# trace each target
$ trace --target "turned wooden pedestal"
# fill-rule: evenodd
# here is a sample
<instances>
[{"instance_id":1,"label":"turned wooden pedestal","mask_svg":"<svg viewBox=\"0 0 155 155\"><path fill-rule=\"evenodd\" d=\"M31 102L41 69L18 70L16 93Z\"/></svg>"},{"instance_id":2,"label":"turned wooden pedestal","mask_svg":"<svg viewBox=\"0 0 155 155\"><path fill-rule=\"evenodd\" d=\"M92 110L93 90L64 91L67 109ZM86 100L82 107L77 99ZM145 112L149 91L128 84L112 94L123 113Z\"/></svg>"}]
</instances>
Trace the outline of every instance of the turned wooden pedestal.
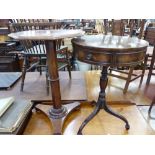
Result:
<instances>
[{"instance_id":1,"label":"turned wooden pedestal","mask_svg":"<svg viewBox=\"0 0 155 155\"><path fill-rule=\"evenodd\" d=\"M82 130L91 119L96 116L101 109L102 109L109 113L110 114L124 121L125 123L125 128L128 129L130 128L129 124L126 118L119 114L115 112L107 105L106 98L105 90L108 82L107 73L108 66L109 67L130 66L134 66L138 64L143 61L145 56L148 43L147 41L141 40L137 38L132 38L127 36L123 36L101 35L91 35L89 36L84 36L72 39L73 49L77 59L86 63L103 66L100 79L100 90L98 99L96 103L95 104L95 108L93 112L86 118L82 124L79 129L78 134L82 134Z\"/></svg>"},{"instance_id":2,"label":"turned wooden pedestal","mask_svg":"<svg viewBox=\"0 0 155 155\"><path fill-rule=\"evenodd\" d=\"M72 112L75 108L79 107L80 103L77 102L73 103L63 106L62 104L61 97L59 80L58 71L57 57L56 48L56 40L66 38L70 38L78 36L81 36L84 32L80 30L32 30L30 31L25 31L13 33L9 35L11 37L15 39L22 40L41 40L45 42L47 54L47 61L49 73L49 77L51 88L51 94L53 102L53 106L47 111L43 111L48 117L53 125L54 130L54 134L62 134L62 127L65 119L71 111ZM39 110L38 108L35 109Z\"/></svg>"}]
</instances>

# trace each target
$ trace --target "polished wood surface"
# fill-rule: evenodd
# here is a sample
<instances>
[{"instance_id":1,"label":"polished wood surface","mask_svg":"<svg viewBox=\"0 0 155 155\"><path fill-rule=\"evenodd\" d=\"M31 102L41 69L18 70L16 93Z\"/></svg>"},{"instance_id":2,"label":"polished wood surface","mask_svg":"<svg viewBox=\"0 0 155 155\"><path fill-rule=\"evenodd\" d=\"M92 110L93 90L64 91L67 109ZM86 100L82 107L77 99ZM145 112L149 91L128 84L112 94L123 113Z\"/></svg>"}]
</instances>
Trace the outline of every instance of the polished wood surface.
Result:
<instances>
[{"instance_id":1,"label":"polished wood surface","mask_svg":"<svg viewBox=\"0 0 155 155\"><path fill-rule=\"evenodd\" d=\"M95 134L96 135L111 134L130 135L144 135L155 134L155 133L148 124L155 125L154 120L147 119L147 123L143 117L139 110L139 107L142 112L147 116L148 112L148 106L151 102L151 98L154 96L155 86L152 82L149 89L148 87L148 92L144 93L145 86L145 82L147 77L147 72L144 77L144 81L141 88L137 89L138 80L135 80L131 85L128 92L125 94L122 93L123 85L124 81L113 77L109 77L109 82L106 90L108 103L114 110L119 112L128 118L129 122L131 126L130 130L126 131L123 127L123 123L119 120L112 116L104 112L100 112L87 126L84 130L84 134L89 135ZM82 102L80 110L78 110L73 113L67 119L63 127L63 134L68 135L73 135L77 134L78 129L82 121L90 114L93 109L90 102ZM26 135L47 135L52 133L53 129L50 123L47 117L46 117L41 113L37 113L34 111L32 116L28 124L24 133ZM96 100L98 96L99 89L99 85L98 81L100 76L100 71L89 71L85 73L87 95L89 101ZM47 110L50 106L41 105L37 105L42 109ZM135 106L138 105L143 105L145 106ZM155 77L152 78L155 80Z\"/></svg>"},{"instance_id":2,"label":"polished wood surface","mask_svg":"<svg viewBox=\"0 0 155 155\"><path fill-rule=\"evenodd\" d=\"M80 30L63 30L59 29L61 30L35 30L23 31L9 34L8 36L15 39L22 40L28 40L26 39L31 40L54 40L66 38L72 38L78 36L82 36L80 35L84 34L84 31Z\"/></svg>"},{"instance_id":3,"label":"polished wood surface","mask_svg":"<svg viewBox=\"0 0 155 155\"><path fill-rule=\"evenodd\" d=\"M86 135L109 135L107 134L116 135L146 135L155 134L155 133L147 123L135 105L131 104L128 104L119 103L115 104L111 104L110 106L116 111L117 111L126 117L127 117L130 123L131 127L131 129L127 131L124 128L124 123L116 118L110 115L105 112L100 112L86 127L82 132ZM82 102L80 110L75 111L69 116L68 117L63 127L63 134L66 135L76 135L79 127L83 120L90 114L94 107L89 104L91 103L86 102ZM37 113L34 111L32 116L24 132L24 135L50 135L53 130L53 128L51 125L49 120L41 113ZM49 106L37 105L42 109L49 109Z\"/></svg>"},{"instance_id":4,"label":"polished wood surface","mask_svg":"<svg viewBox=\"0 0 155 155\"><path fill-rule=\"evenodd\" d=\"M100 70L96 70L92 71L83 72L79 71L72 71L72 79L70 80L67 72L59 72L60 84L60 85L62 100L72 101L77 100L85 100L90 101L94 100L97 101L99 90L99 86ZM137 86L139 82L139 80L138 79L132 82L127 93L123 94L122 90L123 90L125 84L124 80L119 79L109 76L109 79L106 91L107 95L107 98L106 96L108 102L112 102L116 101L120 103L121 102L125 103L130 102L134 103L137 105L150 105L151 101L153 98L155 90L155 83L154 85L155 76L153 76L149 86L148 86L146 91L145 92L146 87L145 83L147 78L148 71L146 71L142 85L139 89ZM6 91L4 90L0 90L0 98L6 97L13 96L17 97L20 96L26 99L34 101L46 101L46 100L50 101L51 99L51 95L48 95L45 89L46 85L45 80L46 80L44 71L42 76L37 72L28 72L26 76L26 80L24 92L20 92L20 86L21 80L20 80L10 89ZM139 72L138 70L134 72ZM119 74L121 73L116 73Z\"/></svg>"},{"instance_id":5,"label":"polished wood surface","mask_svg":"<svg viewBox=\"0 0 155 155\"><path fill-rule=\"evenodd\" d=\"M20 92L21 79L10 89L6 91L7 90L0 90L0 98L12 96L15 96L15 98L18 98L19 96L28 100L37 101L35 102L42 101L50 101L52 97L50 92L48 96L46 89L46 78L45 73L44 71L42 75L39 74L39 72L28 72L25 79L25 88L23 92ZM59 71L60 85L61 94L62 100L70 101L87 100L85 77L85 76L84 72L76 71L72 71L72 79L69 78L68 72L63 71Z\"/></svg>"},{"instance_id":6,"label":"polished wood surface","mask_svg":"<svg viewBox=\"0 0 155 155\"><path fill-rule=\"evenodd\" d=\"M152 81L148 87L147 88L145 83L147 78L148 71L147 70L144 76L143 82L140 88L137 87L138 83L139 85L139 81L138 79L134 81L131 83L127 93L125 95L122 90L124 89L125 82L124 80L109 76L108 79L108 84L106 90L106 94L107 94L106 98L109 104L111 102L122 103L126 104L127 103L133 103L137 105L150 105L152 99L153 99L155 88L155 84L153 84L153 82L155 79L155 77L152 77ZM99 85L100 73L102 71L98 70L93 70L95 71L87 71L85 74L86 89L87 95L87 100L90 101L94 100L97 101L98 95L100 89ZM134 73L136 74L142 71L137 70L137 72L135 69ZM117 72L114 74L120 75L122 74Z\"/></svg>"},{"instance_id":7,"label":"polished wood surface","mask_svg":"<svg viewBox=\"0 0 155 155\"><path fill-rule=\"evenodd\" d=\"M139 30L140 28L140 32L137 36L140 40L142 38L144 29L145 20L138 20L140 24L139 26L141 27L137 28L136 20L134 19L126 20L128 19L115 20L113 19L111 24L112 34L113 35L123 36L128 35L131 37L134 36L136 36L137 31L137 29ZM141 73L136 75L137 74L133 74L134 67L130 66L132 67L129 66L129 71L125 71L125 72L122 70L121 71L117 68L115 68L111 67L110 70L109 75L115 77L126 80L126 83L123 90L124 95L127 91L130 83L137 79L137 78L141 78L139 85L140 86L143 80L144 73L145 71L145 67L142 66L145 66L146 66L147 58L147 56L144 60L144 64L143 62L140 64L142 67L143 68ZM125 73L120 76L117 75L119 74L115 74L113 73L118 72ZM127 77L124 75L128 75ZM111 72L114 71L116 71L115 72ZM105 22L107 22L106 20ZM106 23L105 25L107 25Z\"/></svg>"},{"instance_id":8,"label":"polished wood surface","mask_svg":"<svg viewBox=\"0 0 155 155\"><path fill-rule=\"evenodd\" d=\"M91 48L95 48L104 50L108 50L108 49L112 52L118 53L120 52L124 52L122 51L131 49L131 52L135 50L136 48L143 49L148 46L148 42L144 40L140 39L136 38L138 37L121 36L109 35L104 35L100 34L98 35L86 35L79 37L73 39L72 42L79 45L80 46L85 47L91 49ZM98 52L103 52L99 50Z\"/></svg>"},{"instance_id":9,"label":"polished wood surface","mask_svg":"<svg viewBox=\"0 0 155 155\"><path fill-rule=\"evenodd\" d=\"M130 129L130 126L128 120L123 116L122 115L115 112L107 105L106 98L106 94L105 90L108 82L108 67L129 66L133 66L138 64L143 61L145 56L148 44L148 42L143 40L141 40L135 37L134 38L123 36L101 35L92 35L90 36L83 36L76 38L72 39L73 49L76 55L78 60L91 64L100 65L102 65L102 69L99 84L100 82L100 89L98 98L97 102L94 102L95 106L96 105L93 111L82 123L78 131L78 134L82 134L82 131L87 124L98 114L100 110L104 110L108 113L124 121L126 130Z\"/></svg>"},{"instance_id":10,"label":"polished wood surface","mask_svg":"<svg viewBox=\"0 0 155 155\"><path fill-rule=\"evenodd\" d=\"M79 103L73 104L75 103L70 104L70 107L62 106L61 94L60 89L59 78L58 74L58 70L56 45L57 39L70 38L83 35L84 32L80 30L30 30L28 31L23 31L10 34L8 35L11 37L15 39L22 40L41 40L45 42L47 53L47 62L49 75L49 79L51 88L51 94L53 102L53 107L52 105L50 110L49 108L48 115L49 119L50 117L51 123L55 126L54 130L55 129L53 134L61 134L61 129L62 124L58 123L60 120L61 119L63 123L64 118L66 118L72 110L79 106Z\"/></svg>"},{"instance_id":11,"label":"polished wood surface","mask_svg":"<svg viewBox=\"0 0 155 155\"><path fill-rule=\"evenodd\" d=\"M143 61L146 51L148 44L148 42L144 40L139 39L135 37L123 36L102 35L101 35L93 35L89 36L83 36L76 38L72 39L73 47L74 51L76 54L78 59L84 62L92 64L108 66L128 66L135 65Z\"/></svg>"},{"instance_id":12,"label":"polished wood surface","mask_svg":"<svg viewBox=\"0 0 155 155\"><path fill-rule=\"evenodd\" d=\"M151 106L139 106L138 108L142 114L145 119L145 120L153 129L155 132L155 106L153 106L150 112L152 113L149 113L150 107Z\"/></svg>"}]
</instances>

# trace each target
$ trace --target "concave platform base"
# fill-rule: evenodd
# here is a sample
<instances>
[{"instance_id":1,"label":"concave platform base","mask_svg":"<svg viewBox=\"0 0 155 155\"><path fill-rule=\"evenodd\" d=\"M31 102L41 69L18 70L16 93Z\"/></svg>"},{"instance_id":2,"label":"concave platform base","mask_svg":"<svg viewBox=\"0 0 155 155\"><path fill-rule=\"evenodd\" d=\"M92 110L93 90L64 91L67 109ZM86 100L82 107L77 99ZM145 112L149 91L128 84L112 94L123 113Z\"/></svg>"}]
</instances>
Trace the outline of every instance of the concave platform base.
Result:
<instances>
[{"instance_id":1,"label":"concave platform base","mask_svg":"<svg viewBox=\"0 0 155 155\"><path fill-rule=\"evenodd\" d=\"M80 105L80 103L79 102L75 102L73 103L67 104L62 106L62 109L57 110L59 111L55 110L57 111L56 113L54 108L53 110L53 106L49 109L47 110L36 107L33 107L37 110L35 111L39 111L41 112L47 116L51 122L53 127L53 134L56 135L61 135L62 133L62 131L63 125L68 115L75 110L79 109Z\"/></svg>"}]
</instances>

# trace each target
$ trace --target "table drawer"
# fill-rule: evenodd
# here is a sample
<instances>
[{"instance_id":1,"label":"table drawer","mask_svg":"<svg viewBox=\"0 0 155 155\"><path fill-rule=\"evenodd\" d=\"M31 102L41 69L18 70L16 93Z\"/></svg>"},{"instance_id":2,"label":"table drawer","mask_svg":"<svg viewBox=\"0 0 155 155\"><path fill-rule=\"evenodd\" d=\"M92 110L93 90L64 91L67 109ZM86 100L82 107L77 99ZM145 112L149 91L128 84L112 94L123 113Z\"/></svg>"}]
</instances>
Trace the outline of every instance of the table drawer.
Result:
<instances>
[{"instance_id":1,"label":"table drawer","mask_svg":"<svg viewBox=\"0 0 155 155\"><path fill-rule=\"evenodd\" d=\"M143 61L145 56L146 51L144 50L132 52L129 51L125 52L116 52L118 53L112 52L110 53L106 51L100 52L102 51L96 51L94 52L90 50L88 50L77 48L76 51L76 56L78 60L88 63L92 64L108 66L125 66L136 65Z\"/></svg>"},{"instance_id":2,"label":"table drawer","mask_svg":"<svg viewBox=\"0 0 155 155\"><path fill-rule=\"evenodd\" d=\"M82 61L88 63L99 64L110 65L111 61L111 55L105 52L104 53L102 52L103 53L99 52L97 54L97 52L95 53L91 51L87 50L79 50L77 53L77 58Z\"/></svg>"}]
</instances>

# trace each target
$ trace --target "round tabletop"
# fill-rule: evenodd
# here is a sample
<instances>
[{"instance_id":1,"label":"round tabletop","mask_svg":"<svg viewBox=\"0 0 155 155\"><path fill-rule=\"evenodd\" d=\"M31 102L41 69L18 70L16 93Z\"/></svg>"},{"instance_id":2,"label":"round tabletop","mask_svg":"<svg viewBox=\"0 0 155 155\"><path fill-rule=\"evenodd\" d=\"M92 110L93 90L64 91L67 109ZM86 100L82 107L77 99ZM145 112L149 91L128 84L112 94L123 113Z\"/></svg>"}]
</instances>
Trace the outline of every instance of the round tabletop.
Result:
<instances>
[{"instance_id":1,"label":"round tabletop","mask_svg":"<svg viewBox=\"0 0 155 155\"><path fill-rule=\"evenodd\" d=\"M141 39L136 38L138 37L121 36L108 35L104 35L100 34L102 35L87 35L72 39L72 42L80 46L89 48L93 48L104 49L112 51L120 51L136 49L136 48L138 49L147 47L150 44L146 41Z\"/></svg>"},{"instance_id":2,"label":"round tabletop","mask_svg":"<svg viewBox=\"0 0 155 155\"><path fill-rule=\"evenodd\" d=\"M87 35L83 36L72 39L73 48L76 55L78 59L84 62L92 64L110 66L126 66L135 65L143 61L146 53L147 47L150 44L146 41L141 39L139 39L136 37L123 36L103 35Z\"/></svg>"},{"instance_id":3,"label":"round tabletop","mask_svg":"<svg viewBox=\"0 0 155 155\"><path fill-rule=\"evenodd\" d=\"M84 31L80 30L69 30L60 29L56 30L34 30L22 31L9 34L8 36L15 39L22 40L54 40L66 38L72 38L78 36L80 36L84 34Z\"/></svg>"}]
</instances>

